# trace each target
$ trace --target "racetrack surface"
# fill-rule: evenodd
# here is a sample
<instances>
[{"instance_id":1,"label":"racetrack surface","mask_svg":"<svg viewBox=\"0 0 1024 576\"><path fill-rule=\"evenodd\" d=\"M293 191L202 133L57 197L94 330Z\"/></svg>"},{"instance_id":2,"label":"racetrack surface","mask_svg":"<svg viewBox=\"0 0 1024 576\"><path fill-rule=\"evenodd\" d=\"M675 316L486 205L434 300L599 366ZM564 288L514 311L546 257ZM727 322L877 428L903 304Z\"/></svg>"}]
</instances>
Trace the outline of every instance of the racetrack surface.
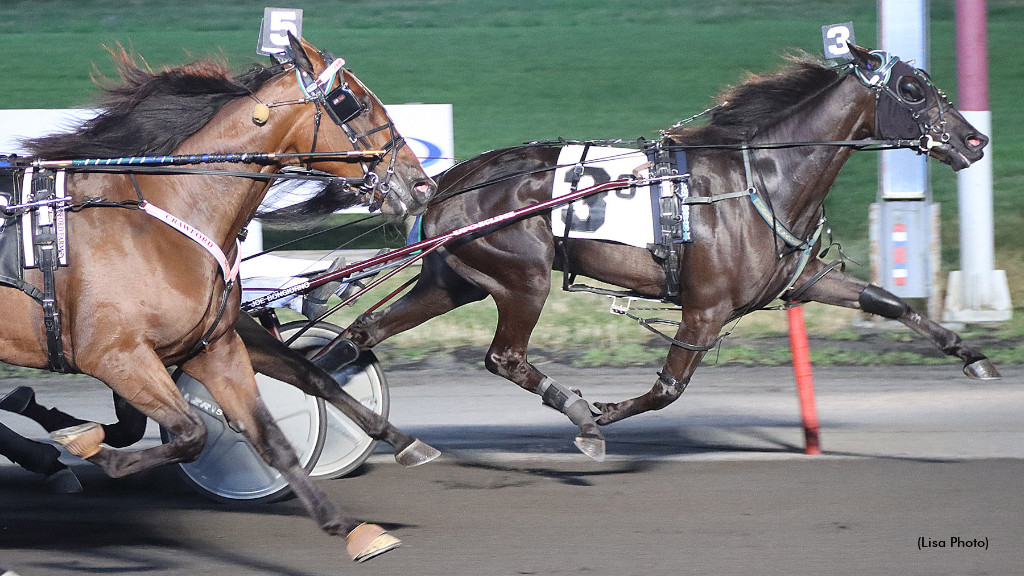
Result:
<instances>
[{"instance_id":1,"label":"racetrack surface","mask_svg":"<svg viewBox=\"0 0 1024 576\"><path fill-rule=\"evenodd\" d=\"M402 547L365 565L351 564L341 541L321 534L296 501L238 508L210 502L192 492L171 468L113 481L85 462L66 456L85 486L83 495L48 495L39 477L5 462L0 465L0 566L25 576L104 574L387 574L392 575L647 574L1016 574L1024 563L1024 366L1001 366L1003 380L981 383L966 380L956 367L827 367L814 370L824 455L806 456L790 368L702 368L676 405L604 428L610 457L603 464L590 461L572 447L574 427L530 395L478 368L441 364L423 370L390 372L392 421L445 452L442 459L416 469L401 469L383 449L353 477L321 483L335 502L354 516L382 524L404 541ZM654 369L584 370L553 364L541 369L596 400L622 399L650 388ZM109 393L87 378L32 379L41 400L71 408L87 417L110 420ZM43 435L23 418L2 414L4 423L37 438ZM0 394L21 382L0 381ZM154 426L144 442L157 442Z\"/></svg>"}]
</instances>

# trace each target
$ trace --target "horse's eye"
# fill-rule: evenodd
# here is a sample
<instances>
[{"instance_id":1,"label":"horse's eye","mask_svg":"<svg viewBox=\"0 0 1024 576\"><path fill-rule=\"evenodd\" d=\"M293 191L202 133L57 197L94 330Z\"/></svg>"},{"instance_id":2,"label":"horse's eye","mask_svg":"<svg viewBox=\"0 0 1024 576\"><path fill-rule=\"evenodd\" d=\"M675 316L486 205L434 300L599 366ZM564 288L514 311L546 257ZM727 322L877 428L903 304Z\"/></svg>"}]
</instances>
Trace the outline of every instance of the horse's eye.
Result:
<instances>
[{"instance_id":1,"label":"horse's eye","mask_svg":"<svg viewBox=\"0 0 1024 576\"><path fill-rule=\"evenodd\" d=\"M913 76L904 76L898 79L897 85L898 93L901 99L910 104L919 104L925 101L925 90L920 80Z\"/></svg>"}]
</instances>

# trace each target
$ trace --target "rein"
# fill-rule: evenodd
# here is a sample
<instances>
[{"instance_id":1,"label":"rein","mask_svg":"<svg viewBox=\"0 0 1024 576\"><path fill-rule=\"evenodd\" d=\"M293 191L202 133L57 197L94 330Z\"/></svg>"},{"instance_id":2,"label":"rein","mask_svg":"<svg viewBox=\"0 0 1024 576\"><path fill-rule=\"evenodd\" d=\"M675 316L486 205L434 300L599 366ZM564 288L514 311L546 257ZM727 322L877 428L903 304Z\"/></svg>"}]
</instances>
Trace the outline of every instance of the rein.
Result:
<instances>
[{"instance_id":1,"label":"rein","mask_svg":"<svg viewBox=\"0 0 1024 576\"><path fill-rule=\"evenodd\" d=\"M913 149L923 153L918 141L907 139L865 139L857 140L801 141L756 144L746 143L698 144L670 144L660 146L667 151L679 151L703 149L734 150L760 150L823 146L849 147L861 151L880 151L900 149ZM431 201L431 205L459 195L507 181L528 176L555 171L562 168L593 163L599 160L585 160L577 163L556 165L530 170L519 171L493 178L478 184L437 195ZM653 143L616 140L555 140L551 141L535 141L525 144L531 147L553 147L574 144L609 145L613 144L640 149L651 147ZM691 203L708 203L695 197ZM737 194L742 196L745 191ZM492 162L498 162L496 157Z\"/></svg>"}]
</instances>

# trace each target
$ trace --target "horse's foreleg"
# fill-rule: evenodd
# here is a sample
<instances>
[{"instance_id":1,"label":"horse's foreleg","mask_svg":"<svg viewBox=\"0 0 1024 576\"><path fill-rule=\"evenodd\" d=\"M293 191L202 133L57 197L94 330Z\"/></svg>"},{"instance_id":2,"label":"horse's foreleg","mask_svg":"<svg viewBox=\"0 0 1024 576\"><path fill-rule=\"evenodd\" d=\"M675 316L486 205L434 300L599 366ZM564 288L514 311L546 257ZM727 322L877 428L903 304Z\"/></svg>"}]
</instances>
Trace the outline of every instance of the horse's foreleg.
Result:
<instances>
[{"instance_id":1,"label":"horse's foreleg","mask_svg":"<svg viewBox=\"0 0 1024 576\"><path fill-rule=\"evenodd\" d=\"M969 378L986 380L1001 378L998 370L982 353L966 345L960 336L915 311L901 298L879 287L849 276L834 269L800 295L800 300L809 300L851 308L855 308L890 319L897 320L928 339L943 353L960 358L963 362L963 371ZM801 281L813 277L825 265L819 261L814 261L803 274Z\"/></svg>"},{"instance_id":2,"label":"horse's foreleg","mask_svg":"<svg viewBox=\"0 0 1024 576\"><path fill-rule=\"evenodd\" d=\"M662 409L677 400L685 389L698 365L707 352L703 350L692 350L687 347L672 345L667 356L666 362L653 387L645 394L622 402L606 403L595 403L602 413L597 422L603 426L643 412ZM676 341L696 347L710 346L723 326L722 322L714 319L712 314L693 314L684 311L682 322L674 337Z\"/></svg>"},{"instance_id":3,"label":"horse's foreleg","mask_svg":"<svg viewBox=\"0 0 1024 576\"><path fill-rule=\"evenodd\" d=\"M397 462L408 467L423 464L437 457L440 452L394 426L386 419L363 405L349 394L324 370L276 338L246 314L240 314L235 326L247 349L253 367L256 371L278 380L289 383L307 394L323 398L337 408L372 438L387 442L395 448Z\"/></svg>"},{"instance_id":4,"label":"horse's foreleg","mask_svg":"<svg viewBox=\"0 0 1024 576\"><path fill-rule=\"evenodd\" d=\"M184 399L165 368L152 350L143 350L137 353L118 356L107 354L95 369L86 369L81 361L79 365L83 370L108 384L114 391L148 416L173 433L175 437L171 442L142 450L117 449L99 445L104 439L104 432L100 424L90 423L55 431L50 436L67 447L69 451L98 465L111 477L121 477L151 469L166 464L191 461L198 457L204 447L207 433L206 427Z\"/></svg>"},{"instance_id":5,"label":"horse's foreleg","mask_svg":"<svg viewBox=\"0 0 1024 576\"><path fill-rule=\"evenodd\" d=\"M361 542L363 530L357 532L360 523L341 514L322 491L311 480L301 465L295 451L260 398L249 358L240 337L233 331L210 345L205 351L185 364L182 368L195 378L202 382L222 409L233 427L241 432L266 462L281 473L293 491L322 530L331 535L344 536L348 539L354 559L363 559L360 555L369 543ZM381 553L398 545L398 541L382 532L370 540L381 538L389 541L388 547L377 552Z\"/></svg>"}]
</instances>

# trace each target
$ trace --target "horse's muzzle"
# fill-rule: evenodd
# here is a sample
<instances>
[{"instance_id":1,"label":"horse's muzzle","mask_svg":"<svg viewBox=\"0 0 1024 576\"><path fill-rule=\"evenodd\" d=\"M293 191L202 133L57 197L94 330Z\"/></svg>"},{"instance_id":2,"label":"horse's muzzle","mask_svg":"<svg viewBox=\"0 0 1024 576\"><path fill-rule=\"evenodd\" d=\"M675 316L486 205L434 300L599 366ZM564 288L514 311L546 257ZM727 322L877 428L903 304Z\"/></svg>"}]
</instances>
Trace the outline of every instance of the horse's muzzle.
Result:
<instances>
[{"instance_id":1,"label":"horse's muzzle","mask_svg":"<svg viewBox=\"0 0 1024 576\"><path fill-rule=\"evenodd\" d=\"M989 142L989 138L978 132L968 134L956 143L945 142L941 143L935 142L928 144L922 144L929 154L939 160L949 164L954 171L958 171L967 168L984 156L983 150Z\"/></svg>"}]
</instances>

